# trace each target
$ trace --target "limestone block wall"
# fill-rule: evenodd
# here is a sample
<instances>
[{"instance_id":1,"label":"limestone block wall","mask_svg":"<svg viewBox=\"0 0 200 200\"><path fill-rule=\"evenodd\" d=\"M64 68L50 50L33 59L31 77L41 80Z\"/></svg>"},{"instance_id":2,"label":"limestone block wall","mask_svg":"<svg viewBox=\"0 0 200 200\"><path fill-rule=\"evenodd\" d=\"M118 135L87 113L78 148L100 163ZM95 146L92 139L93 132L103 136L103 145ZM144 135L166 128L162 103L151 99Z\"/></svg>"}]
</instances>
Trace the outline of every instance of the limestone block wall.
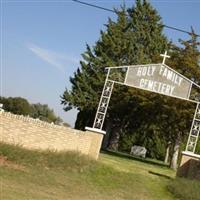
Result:
<instances>
[{"instance_id":1,"label":"limestone block wall","mask_svg":"<svg viewBox=\"0 0 200 200\"><path fill-rule=\"evenodd\" d=\"M181 162L179 167L177 171L177 176L182 177L193 179L195 179L200 180L200 155L188 153L186 152L182 152Z\"/></svg>"},{"instance_id":2,"label":"limestone block wall","mask_svg":"<svg viewBox=\"0 0 200 200\"><path fill-rule=\"evenodd\" d=\"M31 149L39 149L43 150L50 149L48 150L69 151L78 151L82 153L90 156L96 159L98 158L99 151L101 144L102 139L102 135L97 133L86 131L81 131L66 127L56 125L41 121L40 120L13 114L6 112L0 112L0 141L11 144L17 144L21 145L26 148Z\"/></svg>"}]
</instances>

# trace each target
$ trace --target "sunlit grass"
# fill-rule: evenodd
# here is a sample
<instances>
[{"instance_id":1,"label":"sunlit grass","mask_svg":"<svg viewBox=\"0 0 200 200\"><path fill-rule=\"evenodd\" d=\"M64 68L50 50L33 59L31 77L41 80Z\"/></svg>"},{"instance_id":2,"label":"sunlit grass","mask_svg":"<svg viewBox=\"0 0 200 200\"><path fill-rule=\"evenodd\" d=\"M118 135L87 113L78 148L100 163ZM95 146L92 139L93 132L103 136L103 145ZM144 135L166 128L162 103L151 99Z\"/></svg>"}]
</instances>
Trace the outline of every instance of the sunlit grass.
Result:
<instances>
[{"instance_id":1,"label":"sunlit grass","mask_svg":"<svg viewBox=\"0 0 200 200\"><path fill-rule=\"evenodd\" d=\"M169 184L168 188L170 192L174 194L178 199L183 200L200 200L200 182L198 181L185 179L183 178L175 178L177 179L172 180Z\"/></svg>"},{"instance_id":2,"label":"sunlit grass","mask_svg":"<svg viewBox=\"0 0 200 200\"><path fill-rule=\"evenodd\" d=\"M0 158L4 158L4 164L1 164L0 168L1 186L1 199L12 200L80 200L138 200L158 200L162 199L167 200L171 200L176 199L168 189L168 185L171 183L175 176L175 172L171 170L161 163L156 164L157 160L151 164L132 159L104 153L100 155L99 161L95 161L76 152L64 152L34 151L26 150L18 146L14 146L5 144L0 144Z\"/></svg>"}]
</instances>

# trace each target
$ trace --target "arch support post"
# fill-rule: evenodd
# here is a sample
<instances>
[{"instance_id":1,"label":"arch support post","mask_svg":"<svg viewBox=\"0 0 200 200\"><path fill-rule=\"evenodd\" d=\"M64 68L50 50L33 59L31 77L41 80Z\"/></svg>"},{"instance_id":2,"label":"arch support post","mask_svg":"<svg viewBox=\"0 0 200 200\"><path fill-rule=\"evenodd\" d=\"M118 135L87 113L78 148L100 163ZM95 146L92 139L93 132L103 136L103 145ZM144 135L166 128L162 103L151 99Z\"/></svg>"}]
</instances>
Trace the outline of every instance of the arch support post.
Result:
<instances>
[{"instance_id":1,"label":"arch support post","mask_svg":"<svg viewBox=\"0 0 200 200\"><path fill-rule=\"evenodd\" d=\"M177 171L177 176L187 178L200 180L200 155L195 154L195 152L198 141L200 129L200 102L197 102L197 104L193 120L188 140L185 151L182 152L180 165Z\"/></svg>"},{"instance_id":2,"label":"arch support post","mask_svg":"<svg viewBox=\"0 0 200 200\"><path fill-rule=\"evenodd\" d=\"M94 134L98 136L96 137L95 142L95 150L97 147L96 156L96 160L98 157L101 146L103 138L103 134L104 136L106 133L106 132L102 130L104 123L105 118L109 104L112 93L113 88L114 84L114 81L110 80L109 79L110 69L108 69L108 70L102 93L101 96L98 107L95 117L93 125L93 127L85 127L86 131L89 132L94 135Z\"/></svg>"},{"instance_id":3,"label":"arch support post","mask_svg":"<svg viewBox=\"0 0 200 200\"><path fill-rule=\"evenodd\" d=\"M187 152L194 153L195 153L195 151L197 144L199 136L200 128L200 102L198 102L196 106L196 108L192 124L190 132L188 139L188 140L185 151Z\"/></svg>"}]
</instances>

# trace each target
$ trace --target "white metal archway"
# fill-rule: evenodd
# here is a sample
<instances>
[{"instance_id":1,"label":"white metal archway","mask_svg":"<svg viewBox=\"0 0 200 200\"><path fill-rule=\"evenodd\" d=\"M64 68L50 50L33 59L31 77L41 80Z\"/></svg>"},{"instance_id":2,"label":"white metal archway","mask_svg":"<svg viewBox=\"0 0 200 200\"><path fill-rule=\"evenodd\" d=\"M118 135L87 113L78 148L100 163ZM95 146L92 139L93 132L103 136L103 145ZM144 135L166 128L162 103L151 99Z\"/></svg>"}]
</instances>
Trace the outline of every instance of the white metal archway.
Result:
<instances>
[{"instance_id":1,"label":"white metal archway","mask_svg":"<svg viewBox=\"0 0 200 200\"><path fill-rule=\"evenodd\" d=\"M182 75L165 64L165 59L169 57L166 52L160 55L164 57L162 64L135 65L131 66L108 67L107 75L101 97L99 103L92 129L98 132L106 133L102 130L107 110L112 93L113 87L115 83L132 87L149 91L164 95L169 96L196 103L196 108L191 128L186 147L186 151L194 154L198 140L200 132L200 104L199 100L195 100L191 99L191 92L193 85L200 89L200 86L191 80ZM124 80L113 80L111 70L121 70L124 74Z\"/></svg>"}]
</instances>

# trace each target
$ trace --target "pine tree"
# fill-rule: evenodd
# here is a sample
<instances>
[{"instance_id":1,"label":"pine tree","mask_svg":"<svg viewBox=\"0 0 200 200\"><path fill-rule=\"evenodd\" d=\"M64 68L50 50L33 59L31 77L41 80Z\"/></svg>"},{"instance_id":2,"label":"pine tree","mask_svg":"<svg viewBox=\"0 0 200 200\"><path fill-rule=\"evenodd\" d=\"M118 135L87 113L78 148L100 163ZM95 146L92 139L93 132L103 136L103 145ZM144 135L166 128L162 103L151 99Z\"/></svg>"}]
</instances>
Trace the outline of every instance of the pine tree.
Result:
<instances>
[{"instance_id":1,"label":"pine tree","mask_svg":"<svg viewBox=\"0 0 200 200\"><path fill-rule=\"evenodd\" d=\"M168 48L168 44L167 39L163 33L163 26L160 15L158 14L157 10L153 8L149 2L145 0L136 0L135 6L131 7L133 8L128 9L129 16L129 27L134 35L134 41L131 42L132 46L134 50L134 60L135 62L132 61L132 64L143 64L156 62L160 61L160 56L159 58L160 53L167 49Z\"/></svg>"},{"instance_id":2,"label":"pine tree","mask_svg":"<svg viewBox=\"0 0 200 200\"><path fill-rule=\"evenodd\" d=\"M126 65L133 64L141 64L160 61L159 54L167 48L168 42L162 32L163 28L161 19L156 10L146 1L141 1L137 0L135 7L128 9L128 16L124 5L120 10L115 10L118 17L116 22L109 19L106 27L106 31L101 31L101 36L93 48L87 47L86 52L82 55L84 60L80 62L81 66L70 80L72 84L72 90L70 91L66 90L62 97L62 103L67 111L73 107L77 108L79 111L78 117L76 123L76 128L83 129L86 125L91 126L93 121L97 106L102 90L105 77L105 67ZM144 92L122 87L118 87L117 90L114 89L109 108L106 120L107 124L112 124L112 127L106 127L111 130L110 147L117 149L120 135L124 131L123 127L127 127L130 123L130 116L134 116L134 112L139 108L140 109L149 104L149 98L155 98L154 94L149 96L149 93ZM147 104L143 103L144 100Z\"/></svg>"},{"instance_id":3,"label":"pine tree","mask_svg":"<svg viewBox=\"0 0 200 200\"><path fill-rule=\"evenodd\" d=\"M133 64L137 64L156 63L160 61L159 54L168 48L168 42L166 38L162 33L163 27L160 17L155 9L146 1L136 1L136 6L128 10L128 26L126 27L126 31L129 32L129 47L127 53L129 55L129 63L133 65ZM118 146L118 141L122 133L126 131L123 127L128 128L129 124L132 124L131 119L135 120L135 113L137 109L142 110L144 109L144 106L148 106L151 100L155 98L155 94L150 94L145 92L132 89L128 89L128 91L124 87L122 92L121 90L117 91L123 94L124 99L120 101L116 98L118 101L113 102L113 99L110 106L115 105L112 109L112 114L118 117L115 124L113 123L114 127L112 127L113 132L111 134L110 143L109 147L116 150ZM112 119L116 119L113 116ZM116 104L119 105L121 106L116 106ZM114 125L117 124L117 126Z\"/></svg>"},{"instance_id":4,"label":"pine tree","mask_svg":"<svg viewBox=\"0 0 200 200\"><path fill-rule=\"evenodd\" d=\"M81 66L70 80L72 87L71 91L66 90L62 97L62 103L65 107L66 111L74 107L78 109L79 111L78 117L76 121L76 128L84 129L86 125L91 126L94 119L94 117L103 86L106 72L104 67L112 66L128 64L126 51L129 41L128 36L129 32L124 32L125 28L128 26L125 7L122 7L120 11L115 10L118 16L117 22L113 22L110 18L106 27L106 31L101 31L101 36L94 47L92 48L87 45L86 53L82 54L83 59L84 60L80 62Z\"/></svg>"}]
</instances>

